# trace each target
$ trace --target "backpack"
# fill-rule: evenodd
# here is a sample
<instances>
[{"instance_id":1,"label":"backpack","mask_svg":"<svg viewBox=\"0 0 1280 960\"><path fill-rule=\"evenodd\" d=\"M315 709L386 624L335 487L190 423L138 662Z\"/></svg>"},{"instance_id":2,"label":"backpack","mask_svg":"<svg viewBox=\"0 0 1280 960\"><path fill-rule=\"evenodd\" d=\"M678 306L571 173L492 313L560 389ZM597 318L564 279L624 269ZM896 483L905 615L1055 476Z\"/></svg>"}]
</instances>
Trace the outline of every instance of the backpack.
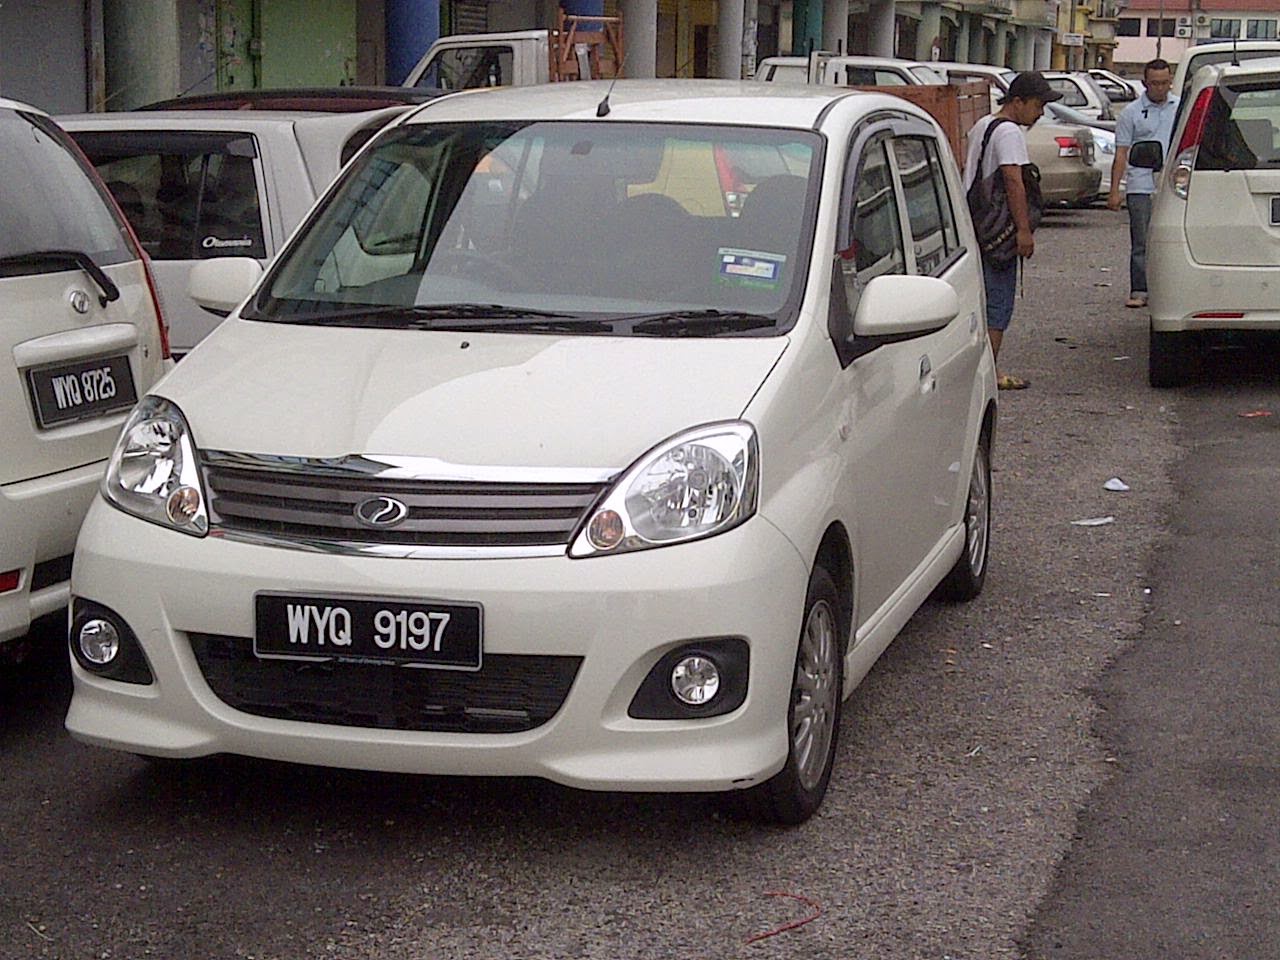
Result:
<instances>
[{"instance_id":1,"label":"backpack","mask_svg":"<svg viewBox=\"0 0 1280 960\"><path fill-rule=\"evenodd\" d=\"M977 160L978 168L975 178L967 194L967 201L983 259L999 266L1007 265L1017 258L1016 226L1007 199L1003 172L999 167L988 177L981 176L986 151L996 127L1002 123L1014 122L1005 118L997 118L988 125ZM1023 183L1027 199L1030 228L1034 231L1042 219L1043 199L1040 187L1040 173L1036 164L1028 163L1021 166Z\"/></svg>"}]
</instances>

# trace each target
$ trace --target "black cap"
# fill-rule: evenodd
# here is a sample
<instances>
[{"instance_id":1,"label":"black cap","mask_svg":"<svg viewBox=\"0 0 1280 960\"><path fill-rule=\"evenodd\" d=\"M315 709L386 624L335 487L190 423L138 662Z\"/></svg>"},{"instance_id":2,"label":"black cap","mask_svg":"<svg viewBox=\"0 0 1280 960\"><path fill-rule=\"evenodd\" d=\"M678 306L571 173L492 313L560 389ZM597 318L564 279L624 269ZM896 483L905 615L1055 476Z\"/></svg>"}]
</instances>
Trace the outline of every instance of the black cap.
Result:
<instances>
[{"instance_id":1,"label":"black cap","mask_svg":"<svg viewBox=\"0 0 1280 960\"><path fill-rule=\"evenodd\" d=\"M1018 74L1010 84L1006 93L999 101L1002 105L1016 98L1027 100L1038 100L1043 103L1053 102L1062 98L1062 93L1054 90L1042 74L1036 71L1029 71Z\"/></svg>"}]
</instances>

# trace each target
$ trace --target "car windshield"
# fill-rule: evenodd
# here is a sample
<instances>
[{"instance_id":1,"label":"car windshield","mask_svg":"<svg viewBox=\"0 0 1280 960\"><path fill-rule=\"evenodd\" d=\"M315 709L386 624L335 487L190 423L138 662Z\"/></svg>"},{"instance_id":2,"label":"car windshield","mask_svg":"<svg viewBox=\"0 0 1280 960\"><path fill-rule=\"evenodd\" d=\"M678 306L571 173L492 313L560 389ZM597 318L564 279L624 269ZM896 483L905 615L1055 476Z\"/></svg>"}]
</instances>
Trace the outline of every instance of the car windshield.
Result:
<instances>
[{"instance_id":1,"label":"car windshield","mask_svg":"<svg viewBox=\"0 0 1280 960\"><path fill-rule=\"evenodd\" d=\"M1210 102L1201 143L1195 160L1196 170L1236 170L1275 169L1280 166L1280 149L1276 146L1280 134L1280 81L1271 79L1257 82L1234 81L1230 87L1218 87Z\"/></svg>"},{"instance_id":2,"label":"car windshield","mask_svg":"<svg viewBox=\"0 0 1280 960\"><path fill-rule=\"evenodd\" d=\"M525 330L659 336L770 335L794 324L810 255L822 139L811 131L684 124L506 121L404 126L386 135L349 168L321 208L280 259L245 317L285 322L439 329Z\"/></svg>"},{"instance_id":3,"label":"car windshield","mask_svg":"<svg viewBox=\"0 0 1280 960\"><path fill-rule=\"evenodd\" d=\"M95 181L92 169L84 162L64 133L44 116L11 109L0 109L0 182L6 185L4 203L0 205L0 257L11 265L0 271L4 276L39 269L66 269L65 258L31 255L53 251L72 251L86 255L99 266L121 263L139 258L125 226Z\"/></svg>"}]
</instances>

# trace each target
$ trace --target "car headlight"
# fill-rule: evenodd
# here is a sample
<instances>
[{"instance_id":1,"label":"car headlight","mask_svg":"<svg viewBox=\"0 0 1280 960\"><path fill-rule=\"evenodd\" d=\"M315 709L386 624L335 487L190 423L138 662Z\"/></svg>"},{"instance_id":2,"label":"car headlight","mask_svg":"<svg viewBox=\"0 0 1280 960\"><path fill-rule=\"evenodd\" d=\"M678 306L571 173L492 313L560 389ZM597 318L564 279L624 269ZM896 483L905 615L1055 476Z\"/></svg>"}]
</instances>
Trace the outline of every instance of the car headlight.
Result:
<instances>
[{"instance_id":1,"label":"car headlight","mask_svg":"<svg viewBox=\"0 0 1280 960\"><path fill-rule=\"evenodd\" d=\"M569 555L578 558L648 549L719 534L743 523L756 512L759 482L758 444L754 428L743 421L710 424L681 433L646 453L618 479L610 491L591 512L572 543Z\"/></svg>"},{"instance_id":2,"label":"car headlight","mask_svg":"<svg viewBox=\"0 0 1280 960\"><path fill-rule=\"evenodd\" d=\"M146 520L195 536L204 536L208 529L208 517L194 442L185 419L176 405L160 397L146 396L135 408L127 422L111 458L103 481L102 492L107 501L122 510Z\"/></svg>"}]
</instances>

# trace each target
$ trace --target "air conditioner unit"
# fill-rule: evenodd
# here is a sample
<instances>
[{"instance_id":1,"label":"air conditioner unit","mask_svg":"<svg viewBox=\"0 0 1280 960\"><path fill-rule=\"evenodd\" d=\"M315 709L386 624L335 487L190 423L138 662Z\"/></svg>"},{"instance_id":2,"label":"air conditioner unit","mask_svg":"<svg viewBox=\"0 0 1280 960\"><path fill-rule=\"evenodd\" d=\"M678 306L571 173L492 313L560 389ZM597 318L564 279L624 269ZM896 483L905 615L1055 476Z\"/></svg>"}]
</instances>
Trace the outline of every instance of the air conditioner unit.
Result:
<instances>
[{"instance_id":1,"label":"air conditioner unit","mask_svg":"<svg viewBox=\"0 0 1280 960\"><path fill-rule=\"evenodd\" d=\"M1186 25L1180 24L1176 26L1175 35L1177 38L1184 39L1191 39L1193 36L1193 28L1188 24Z\"/></svg>"},{"instance_id":2,"label":"air conditioner unit","mask_svg":"<svg viewBox=\"0 0 1280 960\"><path fill-rule=\"evenodd\" d=\"M1179 16L1177 19L1177 27L1190 27L1192 24L1192 18L1189 16Z\"/></svg>"},{"instance_id":3,"label":"air conditioner unit","mask_svg":"<svg viewBox=\"0 0 1280 960\"><path fill-rule=\"evenodd\" d=\"M1200 14L1196 16L1196 25L1201 26L1208 26L1210 22L1210 17L1205 14Z\"/></svg>"}]
</instances>

